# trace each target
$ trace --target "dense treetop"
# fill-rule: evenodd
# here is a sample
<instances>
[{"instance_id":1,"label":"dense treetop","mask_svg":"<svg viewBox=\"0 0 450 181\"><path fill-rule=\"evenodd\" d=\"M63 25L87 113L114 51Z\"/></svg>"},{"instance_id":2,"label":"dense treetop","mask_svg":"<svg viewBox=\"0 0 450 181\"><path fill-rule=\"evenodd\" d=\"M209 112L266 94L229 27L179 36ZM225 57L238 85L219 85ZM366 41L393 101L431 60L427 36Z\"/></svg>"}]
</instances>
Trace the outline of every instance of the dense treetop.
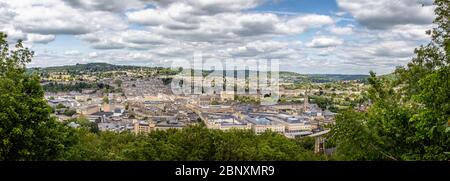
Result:
<instances>
[{"instance_id":1,"label":"dense treetop","mask_svg":"<svg viewBox=\"0 0 450 181\"><path fill-rule=\"evenodd\" d=\"M332 131L332 140L336 142L338 155L341 159L356 160L450 160L450 154L450 61L450 49L449 24L450 0L435 0L437 19L433 22L438 26L427 33L433 38L430 43L415 50L416 56L406 67L397 68L393 77L377 77L372 72L369 81L371 86L368 92L371 106L368 112L358 112L351 110L342 113L337 117L336 124Z\"/></svg>"}]
</instances>

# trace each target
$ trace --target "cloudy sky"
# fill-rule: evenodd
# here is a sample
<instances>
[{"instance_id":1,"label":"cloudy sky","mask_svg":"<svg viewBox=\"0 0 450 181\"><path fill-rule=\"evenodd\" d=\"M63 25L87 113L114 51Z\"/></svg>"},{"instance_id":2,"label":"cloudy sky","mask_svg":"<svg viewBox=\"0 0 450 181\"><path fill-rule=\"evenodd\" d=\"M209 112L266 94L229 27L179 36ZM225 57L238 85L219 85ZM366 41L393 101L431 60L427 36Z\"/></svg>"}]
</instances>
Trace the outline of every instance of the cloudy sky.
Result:
<instances>
[{"instance_id":1,"label":"cloudy sky","mask_svg":"<svg viewBox=\"0 0 450 181\"><path fill-rule=\"evenodd\" d=\"M204 60L212 61L230 59L278 59L281 64L280 69L302 73L324 73L367 74L371 69L381 74L391 72L396 66L403 65L412 58L414 48L429 41L425 31L433 27L432 22L434 18L432 0L251 0L0 0L0 31L8 33L10 43L22 38L36 53L34 60L29 66L51 66L80 63L99 62L153 66L170 66L172 60L184 59L193 60L194 52L202 54Z\"/></svg>"}]
</instances>

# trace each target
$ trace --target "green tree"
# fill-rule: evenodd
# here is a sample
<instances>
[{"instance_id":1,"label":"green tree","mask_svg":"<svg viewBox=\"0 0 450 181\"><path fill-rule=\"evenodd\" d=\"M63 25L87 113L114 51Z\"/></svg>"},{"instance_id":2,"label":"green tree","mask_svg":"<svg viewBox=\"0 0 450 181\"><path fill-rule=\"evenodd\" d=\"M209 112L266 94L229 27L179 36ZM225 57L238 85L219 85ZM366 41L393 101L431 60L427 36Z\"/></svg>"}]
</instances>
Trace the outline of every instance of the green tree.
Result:
<instances>
[{"instance_id":1,"label":"green tree","mask_svg":"<svg viewBox=\"0 0 450 181\"><path fill-rule=\"evenodd\" d=\"M108 96L104 96L103 99L103 103L108 104L109 104L109 97Z\"/></svg>"},{"instance_id":2,"label":"green tree","mask_svg":"<svg viewBox=\"0 0 450 181\"><path fill-rule=\"evenodd\" d=\"M234 130L229 131L213 130L198 126L188 127L181 130L171 129L163 131L153 131L148 134L135 135L129 132L118 133L108 132L100 132L96 134L92 132L87 128L82 126L76 129L73 137L76 144L66 151L60 160L129 160L182 161L231 161L294 160L324 160L322 156L315 155L311 149L311 143L306 143L287 138L280 134L268 132L256 136L252 131ZM304 144L308 148L303 147Z\"/></svg>"},{"instance_id":3,"label":"green tree","mask_svg":"<svg viewBox=\"0 0 450 181\"><path fill-rule=\"evenodd\" d=\"M97 123L93 122L92 122L85 116L84 115L80 115L78 118L72 119L71 119L65 122L74 122L78 124L83 128L85 128L91 132L94 133L98 133L99 131L99 129Z\"/></svg>"},{"instance_id":4,"label":"green tree","mask_svg":"<svg viewBox=\"0 0 450 181\"><path fill-rule=\"evenodd\" d=\"M211 105L219 105L219 102L217 100L213 100L212 102L211 100Z\"/></svg>"},{"instance_id":5,"label":"green tree","mask_svg":"<svg viewBox=\"0 0 450 181\"><path fill-rule=\"evenodd\" d=\"M76 112L76 111L72 109L66 109L63 114L66 116L72 116L77 113Z\"/></svg>"},{"instance_id":6,"label":"green tree","mask_svg":"<svg viewBox=\"0 0 450 181\"><path fill-rule=\"evenodd\" d=\"M55 122L54 118L50 118L51 109L44 98L44 93L40 85L38 76L34 75L30 75L26 73L25 65L30 62L33 56L33 52L23 46L22 41L18 41L14 49L10 50L7 41L7 36L0 32L0 160L51 160L56 158L64 148L64 138L68 135L64 131L66 128Z\"/></svg>"},{"instance_id":7,"label":"green tree","mask_svg":"<svg viewBox=\"0 0 450 181\"><path fill-rule=\"evenodd\" d=\"M67 108L67 107L60 103L58 105L57 104L55 108L57 109L60 109Z\"/></svg>"},{"instance_id":8,"label":"green tree","mask_svg":"<svg viewBox=\"0 0 450 181\"><path fill-rule=\"evenodd\" d=\"M324 96L319 96L313 95L308 97L311 99L311 102L315 103L323 110L325 110L326 109L332 105L332 103L331 99L328 98Z\"/></svg>"},{"instance_id":9,"label":"green tree","mask_svg":"<svg viewBox=\"0 0 450 181\"><path fill-rule=\"evenodd\" d=\"M394 78L387 76L377 77L372 71L369 80L370 88L368 92L368 97L372 104L366 113L361 113L351 110L343 112L336 118L336 126L333 127L331 137L337 146L337 152L341 159L357 160L450 160L450 131L449 127L450 113L450 60L449 11L450 0L435 0L436 7L435 12L437 16L435 20L437 27L427 33L431 35L432 39L430 43L415 50L416 55L406 67L398 68L394 74Z\"/></svg>"}]
</instances>

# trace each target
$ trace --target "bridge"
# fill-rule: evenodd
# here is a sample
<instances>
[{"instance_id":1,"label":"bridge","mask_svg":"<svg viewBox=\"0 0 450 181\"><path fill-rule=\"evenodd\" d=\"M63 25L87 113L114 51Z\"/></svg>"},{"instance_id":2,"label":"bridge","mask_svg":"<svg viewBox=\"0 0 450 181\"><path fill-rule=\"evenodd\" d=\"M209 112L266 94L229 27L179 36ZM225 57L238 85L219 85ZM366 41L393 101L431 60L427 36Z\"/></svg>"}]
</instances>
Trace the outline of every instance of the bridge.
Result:
<instances>
[{"instance_id":1,"label":"bridge","mask_svg":"<svg viewBox=\"0 0 450 181\"><path fill-rule=\"evenodd\" d=\"M325 151L325 140L324 135L328 134L330 131L330 129L326 130L324 130L307 136L315 138L315 147L314 149L315 153L324 153Z\"/></svg>"}]
</instances>

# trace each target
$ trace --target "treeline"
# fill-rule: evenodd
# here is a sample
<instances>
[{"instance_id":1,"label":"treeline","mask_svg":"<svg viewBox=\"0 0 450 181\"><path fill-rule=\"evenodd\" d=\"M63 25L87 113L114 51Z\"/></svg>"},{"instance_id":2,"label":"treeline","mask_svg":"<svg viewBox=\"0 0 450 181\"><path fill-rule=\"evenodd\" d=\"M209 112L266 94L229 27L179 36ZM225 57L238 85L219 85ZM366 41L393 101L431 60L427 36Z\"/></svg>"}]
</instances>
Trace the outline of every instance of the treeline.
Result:
<instances>
[{"instance_id":1,"label":"treeline","mask_svg":"<svg viewBox=\"0 0 450 181\"><path fill-rule=\"evenodd\" d=\"M262 101L258 98L250 96L243 96L235 95L234 98L234 100L240 103L245 104L260 104L261 102Z\"/></svg>"},{"instance_id":2,"label":"treeline","mask_svg":"<svg viewBox=\"0 0 450 181\"><path fill-rule=\"evenodd\" d=\"M109 89L111 88L110 85L101 83L93 83L79 82L64 84L66 83L64 83L51 82L44 85L43 86L44 91L49 92L55 92L53 93L60 92L66 92L71 91L82 92L83 89L93 89L97 90L102 89Z\"/></svg>"},{"instance_id":3,"label":"treeline","mask_svg":"<svg viewBox=\"0 0 450 181\"><path fill-rule=\"evenodd\" d=\"M154 72L158 75L174 75L180 72L183 69L177 69L175 70L170 68L158 67L148 67L138 66L120 65L116 65L105 63L88 63L86 64L80 64L60 66L56 67L38 68L30 68L28 71L41 73L43 75L48 75L49 73L60 72L66 72L70 75L85 75L91 73L101 73L113 71L135 71Z\"/></svg>"},{"instance_id":4,"label":"treeline","mask_svg":"<svg viewBox=\"0 0 450 181\"><path fill-rule=\"evenodd\" d=\"M47 72L67 72L71 75L80 75L88 73L97 72L118 71L123 71L141 68L137 66L126 66L114 65L106 63L89 63L87 64L82 64L68 65L56 67L48 67L43 69L42 71Z\"/></svg>"},{"instance_id":5,"label":"treeline","mask_svg":"<svg viewBox=\"0 0 450 181\"><path fill-rule=\"evenodd\" d=\"M317 104L319 108L323 109L321 110L332 109L333 111L337 111L339 109L337 108L336 108L332 98L328 98L323 96L311 95L309 97L308 95L309 102L312 103Z\"/></svg>"},{"instance_id":6,"label":"treeline","mask_svg":"<svg viewBox=\"0 0 450 181\"><path fill-rule=\"evenodd\" d=\"M120 133L106 132L101 132L95 133L85 128L71 129L71 137L67 137L66 144L70 145L65 148L58 157L53 159L60 160L144 160L167 161L261 161L284 160L326 160L324 156L314 154L311 148L312 142L307 143L289 139L280 134L268 132L258 136L250 131L233 131L225 132L218 130L212 130L198 126L178 130L156 131L146 134L136 135L129 132Z\"/></svg>"}]
</instances>

